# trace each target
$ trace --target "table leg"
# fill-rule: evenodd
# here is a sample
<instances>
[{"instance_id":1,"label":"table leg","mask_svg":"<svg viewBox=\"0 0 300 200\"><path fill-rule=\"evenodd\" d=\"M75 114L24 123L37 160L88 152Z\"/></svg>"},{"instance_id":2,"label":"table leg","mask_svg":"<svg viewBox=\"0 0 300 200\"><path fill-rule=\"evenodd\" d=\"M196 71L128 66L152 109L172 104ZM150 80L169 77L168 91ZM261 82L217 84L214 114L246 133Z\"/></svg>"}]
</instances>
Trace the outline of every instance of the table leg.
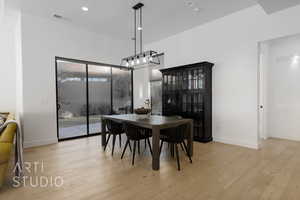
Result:
<instances>
[{"instance_id":1,"label":"table leg","mask_svg":"<svg viewBox=\"0 0 300 200\"><path fill-rule=\"evenodd\" d=\"M159 145L160 137L160 128L156 127L153 127L152 130L152 149L153 153L152 158L152 169L155 170L159 170L160 166L160 155L159 151L160 151Z\"/></svg>"},{"instance_id":2,"label":"table leg","mask_svg":"<svg viewBox=\"0 0 300 200\"><path fill-rule=\"evenodd\" d=\"M106 124L105 120L101 120L101 139L102 137L101 141L102 147L104 147L106 143Z\"/></svg>"},{"instance_id":3,"label":"table leg","mask_svg":"<svg viewBox=\"0 0 300 200\"><path fill-rule=\"evenodd\" d=\"M193 125L193 120L189 123L189 127L188 142L188 148L189 154L192 158L193 154L193 132L194 128Z\"/></svg>"}]
</instances>

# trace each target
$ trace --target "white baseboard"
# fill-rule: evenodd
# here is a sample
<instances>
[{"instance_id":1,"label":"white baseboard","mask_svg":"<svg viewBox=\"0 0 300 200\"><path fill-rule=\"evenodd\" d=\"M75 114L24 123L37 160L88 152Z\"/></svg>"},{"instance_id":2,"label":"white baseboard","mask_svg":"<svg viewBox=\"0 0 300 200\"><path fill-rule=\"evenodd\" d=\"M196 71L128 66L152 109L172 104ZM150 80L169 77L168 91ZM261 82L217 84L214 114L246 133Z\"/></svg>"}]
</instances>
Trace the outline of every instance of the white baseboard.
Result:
<instances>
[{"instance_id":1,"label":"white baseboard","mask_svg":"<svg viewBox=\"0 0 300 200\"><path fill-rule=\"evenodd\" d=\"M227 144L240 146L249 148L254 149L259 149L259 148L258 144L254 144L242 142L240 141L227 139L221 138L215 138L214 136L213 140L216 142L224 143Z\"/></svg>"},{"instance_id":2,"label":"white baseboard","mask_svg":"<svg viewBox=\"0 0 300 200\"><path fill-rule=\"evenodd\" d=\"M34 147L39 146L45 145L58 143L58 139L56 138L54 138L52 139L39 140L33 141L24 141L24 148Z\"/></svg>"},{"instance_id":3,"label":"white baseboard","mask_svg":"<svg viewBox=\"0 0 300 200\"><path fill-rule=\"evenodd\" d=\"M269 136L269 138L279 139L288 140L295 141L299 142L300 141L299 136L298 138L296 134L295 133L296 137L294 136Z\"/></svg>"}]
</instances>

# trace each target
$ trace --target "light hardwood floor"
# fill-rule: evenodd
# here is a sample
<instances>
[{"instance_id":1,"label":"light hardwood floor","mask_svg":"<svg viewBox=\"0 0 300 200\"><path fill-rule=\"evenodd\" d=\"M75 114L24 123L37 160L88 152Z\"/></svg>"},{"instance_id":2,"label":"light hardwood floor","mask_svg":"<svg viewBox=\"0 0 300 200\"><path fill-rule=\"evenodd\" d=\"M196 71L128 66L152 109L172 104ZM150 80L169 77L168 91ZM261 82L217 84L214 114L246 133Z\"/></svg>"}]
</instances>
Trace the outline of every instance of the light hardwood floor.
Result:
<instances>
[{"instance_id":1,"label":"light hardwood floor","mask_svg":"<svg viewBox=\"0 0 300 200\"><path fill-rule=\"evenodd\" d=\"M44 173L39 172L26 174L32 176L40 175L47 176L62 176L65 184L59 188L52 187L38 188L29 187L13 188L8 184L0 190L0 200L21 199L37 199L41 200L52 199L95 199L118 200L134 199L143 200L149 199L156 200L193 200L197 199L214 200L248 200L269 199L300 200L300 142L272 139L266 140L261 151L213 142L208 144L195 143L194 148L193 164L188 163L188 158L181 152L181 161L182 171L177 171L176 163L165 149L161 159L161 169L157 172L151 170L151 161L148 150L136 158L135 166L131 166L131 154L128 152L123 160L120 159L121 151L118 146L115 150L115 154L113 158L109 148L105 153L100 147L100 137L93 137L84 139L62 142L58 144L35 148L27 149L25 153L26 161L44 161Z\"/></svg>"}]
</instances>

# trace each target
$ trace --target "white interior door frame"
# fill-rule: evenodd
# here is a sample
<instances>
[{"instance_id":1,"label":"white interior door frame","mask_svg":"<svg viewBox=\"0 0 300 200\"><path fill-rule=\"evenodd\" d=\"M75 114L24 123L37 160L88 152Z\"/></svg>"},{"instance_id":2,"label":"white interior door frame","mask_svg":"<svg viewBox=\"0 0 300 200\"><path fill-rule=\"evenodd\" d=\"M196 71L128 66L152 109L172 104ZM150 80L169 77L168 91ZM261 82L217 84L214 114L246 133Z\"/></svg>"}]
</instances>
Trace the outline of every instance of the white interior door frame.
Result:
<instances>
[{"instance_id":1,"label":"white interior door frame","mask_svg":"<svg viewBox=\"0 0 300 200\"><path fill-rule=\"evenodd\" d=\"M258 103L257 107L258 123L258 131L257 129L258 142L259 148L260 148L262 144L262 140L267 139L266 122L266 111L267 107L266 102L266 70L267 70L265 61L266 63L267 61L266 56L266 46L264 46L263 42L258 42Z\"/></svg>"}]
</instances>

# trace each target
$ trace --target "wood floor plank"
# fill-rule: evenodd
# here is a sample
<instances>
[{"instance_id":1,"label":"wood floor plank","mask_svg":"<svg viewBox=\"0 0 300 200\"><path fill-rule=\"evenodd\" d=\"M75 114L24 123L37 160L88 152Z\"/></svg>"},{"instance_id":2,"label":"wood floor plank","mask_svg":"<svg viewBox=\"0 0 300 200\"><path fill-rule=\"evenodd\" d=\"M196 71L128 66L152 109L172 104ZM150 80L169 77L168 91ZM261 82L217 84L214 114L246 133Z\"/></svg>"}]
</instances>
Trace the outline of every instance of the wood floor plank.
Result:
<instances>
[{"instance_id":1,"label":"wood floor plank","mask_svg":"<svg viewBox=\"0 0 300 200\"><path fill-rule=\"evenodd\" d=\"M110 154L111 149L109 145L107 151L103 153L99 136L63 142L36 148L25 149L25 160L31 162L42 161L44 165L44 172L39 171L25 173L31 177L41 177L62 176L64 180L63 186L58 188L54 187L33 187L27 186L14 189L9 181L0 191L0 199L10 200L19 199L37 199L41 200L60 199L72 200L77 199L87 200L92 199L126 200L146 200L150 199L155 200L188 200L192 199L215 200L256 199L267 200L296 200L300 199L300 142L274 139L269 139L264 142L262 149L256 150L214 142L206 144L198 143L194 144L193 164L190 164L188 159L181 150L180 153L181 171L177 171L176 160L171 157L166 145L161 156L161 167L159 171L153 171L151 165L151 157L148 148L145 152L142 144L142 154L136 158L135 166L131 166L131 155L129 151L125 154L124 159L120 160L121 150L117 145L113 158Z\"/></svg>"}]
</instances>

